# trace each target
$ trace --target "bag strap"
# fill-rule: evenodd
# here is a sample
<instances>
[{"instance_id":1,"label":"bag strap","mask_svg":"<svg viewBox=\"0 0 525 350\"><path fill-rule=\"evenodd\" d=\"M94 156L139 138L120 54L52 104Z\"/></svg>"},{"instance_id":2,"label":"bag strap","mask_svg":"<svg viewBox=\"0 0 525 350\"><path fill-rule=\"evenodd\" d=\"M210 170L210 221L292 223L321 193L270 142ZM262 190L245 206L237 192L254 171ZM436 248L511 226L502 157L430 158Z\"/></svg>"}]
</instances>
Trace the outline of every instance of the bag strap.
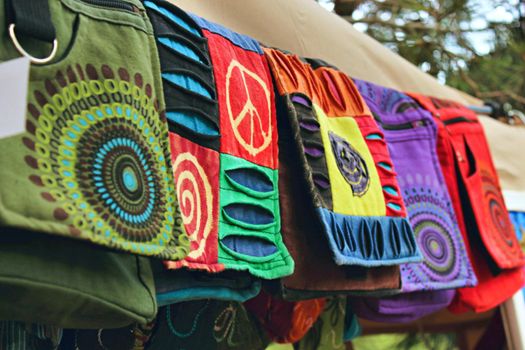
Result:
<instances>
[{"instance_id":1,"label":"bag strap","mask_svg":"<svg viewBox=\"0 0 525 350\"><path fill-rule=\"evenodd\" d=\"M52 60L56 54L58 46L56 38L56 31L51 19L51 13L48 0L5 0L6 18L9 34L14 45L19 52L30 59L32 63L43 64ZM33 38L45 42L53 44L52 50L48 57L44 58L36 58L29 54L22 46L17 38L17 34Z\"/></svg>"}]
</instances>

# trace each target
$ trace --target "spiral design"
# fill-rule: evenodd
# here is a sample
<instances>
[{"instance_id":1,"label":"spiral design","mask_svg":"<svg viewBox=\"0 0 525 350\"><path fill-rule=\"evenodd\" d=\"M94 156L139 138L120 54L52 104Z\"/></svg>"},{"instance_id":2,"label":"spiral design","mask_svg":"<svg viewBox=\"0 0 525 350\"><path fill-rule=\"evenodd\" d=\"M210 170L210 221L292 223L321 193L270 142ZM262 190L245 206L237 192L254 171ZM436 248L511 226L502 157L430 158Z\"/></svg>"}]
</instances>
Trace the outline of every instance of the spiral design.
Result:
<instances>
[{"instance_id":1,"label":"spiral design","mask_svg":"<svg viewBox=\"0 0 525 350\"><path fill-rule=\"evenodd\" d=\"M460 235L459 230L455 224L451 214L449 204L440 194L426 187L420 186L405 191L404 196L410 222L415 234L418 245L423 256L423 262L419 264L407 264L404 269L408 271L412 282L420 281L422 282L429 281L447 283L467 275L465 264L465 253L459 243Z\"/></svg>"},{"instance_id":2,"label":"spiral design","mask_svg":"<svg viewBox=\"0 0 525 350\"><path fill-rule=\"evenodd\" d=\"M205 171L198 161L196 157L189 152L178 154L173 164L173 169L176 185L176 191L179 201L184 224L191 243L191 250L187 257L195 259L199 257L205 252L206 242L208 237L212 230L213 216L213 206L214 200L211 186Z\"/></svg>"},{"instance_id":3,"label":"spiral design","mask_svg":"<svg viewBox=\"0 0 525 350\"><path fill-rule=\"evenodd\" d=\"M434 280L441 281L452 280L458 275L460 268L460 264L456 258L457 254L455 243L449 233L453 230L447 224L430 213L421 212L411 216L411 220L418 243L424 258L423 264L427 274Z\"/></svg>"},{"instance_id":4,"label":"spiral design","mask_svg":"<svg viewBox=\"0 0 525 350\"><path fill-rule=\"evenodd\" d=\"M488 212L486 217L490 222L493 229L497 232L497 236L506 248L508 251L508 247L513 248L513 250L517 250L517 242L509 214L503 203L503 200L497 185L489 174L483 171L482 175L482 179L485 203Z\"/></svg>"},{"instance_id":5,"label":"spiral design","mask_svg":"<svg viewBox=\"0 0 525 350\"><path fill-rule=\"evenodd\" d=\"M31 152L25 156L25 161L35 172L28 178L42 189L42 198L55 206L53 213L55 219L68 225L70 234L91 240L97 243L114 247L141 254L177 259L185 256L187 248L187 238L182 234L180 218L173 189L173 178L168 169L167 127L158 112L158 102L153 98L151 85L145 84L141 75L136 73L133 82L129 73L123 67L115 71L105 64L98 71L92 64L85 67L78 65L56 74L56 80L47 79L44 84L45 90L34 91L34 97L38 104L29 104L28 129L30 134L23 139L24 144Z\"/></svg>"}]
</instances>

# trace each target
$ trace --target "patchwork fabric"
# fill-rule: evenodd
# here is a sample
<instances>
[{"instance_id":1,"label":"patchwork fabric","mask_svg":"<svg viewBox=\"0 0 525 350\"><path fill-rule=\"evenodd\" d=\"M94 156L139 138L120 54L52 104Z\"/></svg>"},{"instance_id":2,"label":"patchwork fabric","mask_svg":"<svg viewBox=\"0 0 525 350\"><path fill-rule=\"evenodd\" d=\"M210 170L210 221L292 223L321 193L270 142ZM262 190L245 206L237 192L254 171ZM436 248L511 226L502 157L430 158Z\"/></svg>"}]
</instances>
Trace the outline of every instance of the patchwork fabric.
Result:
<instances>
[{"instance_id":1,"label":"patchwork fabric","mask_svg":"<svg viewBox=\"0 0 525 350\"><path fill-rule=\"evenodd\" d=\"M300 350L340 350L347 349L344 342L345 324L346 298L338 296L327 300L324 310L320 317L311 329L302 340L295 344L295 349Z\"/></svg>"},{"instance_id":2,"label":"patchwork fabric","mask_svg":"<svg viewBox=\"0 0 525 350\"><path fill-rule=\"evenodd\" d=\"M174 304L160 308L154 333L147 345L148 350L194 349L227 350L264 349L269 342L263 338L258 326L240 303L211 300L201 300Z\"/></svg>"},{"instance_id":3,"label":"patchwork fabric","mask_svg":"<svg viewBox=\"0 0 525 350\"><path fill-rule=\"evenodd\" d=\"M316 208L317 218L322 224L336 263L340 265L358 265L373 266L390 265L421 260L412 230L406 218L406 214L385 140L355 86L347 76L333 68L321 67L314 69L299 58L273 49L265 49L280 97L286 100L288 118L299 154L311 197ZM389 164L381 168L379 164Z\"/></svg>"},{"instance_id":4,"label":"patchwork fabric","mask_svg":"<svg viewBox=\"0 0 525 350\"><path fill-rule=\"evenodd\" d=\"M451 311L462 312L471 309L480 312L493 308L514 294L524 284L523 266L523 255L513 231L498 183L498 179L482 129L475 114L462 105L449 101L413 94L409 94L425 108L431 112L438 127L438 155L463 237L467 252L479 284L472 288L459 288L453 302L449 307Z\"/></svg>"},{"instance_id":5,"label":"patchwork fabric","mask_svg":"<svg viewBox=\"0 0 525 350\"><path fill-rule=\"evenodd\" d=\"M326 236L322 234L323 226L319 220L315 220L317 213L311 197L311 191L307 191L310 185L304 175L304 168L301 162L301 152L296 145L287 115L288 108L284 103L292 104L290 100L284 100L277 99L279 141L279 189L283 239L295 262L295 269L293 274L276 282L274 288L285 300L298 300L318 298L328 295L341 294L364 294L385 295L397 293L400 287L400 271L398 265L366 268L361 266L353 266L337 265L334 261L332 252L327 247Z\"/></svg>"},{"instance_id":6,"label":"patchwork fabric","mask_svg":"<svg viewBox=\"0 0 525 350\"><path fill-rule=\"evenodd\" d=\"M394 166L398 173L398 179L411 225L424 258L424 262L401 265L402 292L433 291L424 293L413 293L387 298L363 300L359 309L361 318L394 320L397 314L405 322L411 320L409 316L418 317L447 306L454 296L454 292L441 290L475 285L476 279L465 251L464 245L436 153L436 127L431 114L424 110L412 99L403 93L355 79L356 85L375 117L386 138ZM385 312L385 314L374 315L375 312Z\"/></svg>"},{"instance_id":7,"label":"patchwork fabric","mask_svg":"<svg viewBox=\"0 0 525 350\"><path fill-rule=\"evenodd\" d=\"M324 309L325 303L325 299L316 299L294 302L286 301L275 297L263 290L260 294L244 303L245 308L254 315L259 321L271 340L278 343L294 343L302 339L318 318Z\"/></svg>"},{"instance_id":8,"label":"patchwork fabric","mask_svg":"<svg viewBox=\"0 0 525 350\"><path fill-rule=\"evenodd\" d=\"M276 278L290 274L293 270L293 262L282 241L278 197L278 180L277 136L273 87L266 61L259 44L253 39L233 32L196 16L187 14L165 1L145 1L158 43L167 108L166 115L169 124L172 149L172 160L177 195L181 203L182 216L191 244L191 251L185 260L165 263L170 269L185 267L216 272L226 269L245 270L260 278Z\"/></svg>"},{"instance_id":9,"label":"patchwork fabric","mask_svg":"<svg viewBox=\"0 0 525 350\"><path fill-rule=\"evenodd\" d=\"M59 52L60 59L56 63L44 66L32 65L30 75L27 112L27 129L25 133L1 140L0 171L0 225L81 239L133 253L170 259L180 259L188 253L188 240L184 232L177 202L173 189L173 177L169 167L168 128L160 113L165 108L160 85L158 60L150 49L155 47L150 23L143 12L110 9L69 0L51 5L57 34L64 45ZM7 35L2 35L0 61L16 57ZM113 50L102 49L108 41L114 43ZM144 9L140 1L132 1L132 7ZM115 54L120 50L126 51L126 55Z\"/></svg>"},{"instance_id":10,"label":"patchwork fabric","mask_svg":"<svg viewBox=\"0 0 525 350\"><path fill-rule=\"evenodd\" d=\"M156 296L158 304L162 306L184 301L204 299L212 299L243 302L258 295L261 289L261 281L257 279L247 272L243 271L226 270L219 273L210 274L206 271L198 270L176 269L167 270L160 262L152 262L152 266L155 280Z\"/></svg>"}]
</instances>

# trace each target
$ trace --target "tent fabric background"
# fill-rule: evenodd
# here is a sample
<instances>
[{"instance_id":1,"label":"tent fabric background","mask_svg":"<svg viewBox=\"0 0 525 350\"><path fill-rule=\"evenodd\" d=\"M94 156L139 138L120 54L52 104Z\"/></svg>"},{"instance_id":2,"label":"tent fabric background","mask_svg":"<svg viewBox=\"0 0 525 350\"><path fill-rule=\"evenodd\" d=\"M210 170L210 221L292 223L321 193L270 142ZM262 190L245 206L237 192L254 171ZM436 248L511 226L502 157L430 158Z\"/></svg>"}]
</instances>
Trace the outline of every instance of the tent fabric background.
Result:
<instances>
[{"instance_id":1,"label":"tent fabric background","mask_svg":"<svg viewBox=\"0 0 525 350\"><path fill-rule=\"evenodd\" d=\"M405 91L411 91L448 99L467 104L480 104L480 100L447 86L441 85L437 80L367 35L358 31L342 18L325 10L312 0L203 0L199 1L187 0L168 0L186 10L223 25L233 30L253 37L265 45L291 51L298 56L320 58L337 67L352 77L369 81L383 86Z\"/></svg>"}]
</instances>

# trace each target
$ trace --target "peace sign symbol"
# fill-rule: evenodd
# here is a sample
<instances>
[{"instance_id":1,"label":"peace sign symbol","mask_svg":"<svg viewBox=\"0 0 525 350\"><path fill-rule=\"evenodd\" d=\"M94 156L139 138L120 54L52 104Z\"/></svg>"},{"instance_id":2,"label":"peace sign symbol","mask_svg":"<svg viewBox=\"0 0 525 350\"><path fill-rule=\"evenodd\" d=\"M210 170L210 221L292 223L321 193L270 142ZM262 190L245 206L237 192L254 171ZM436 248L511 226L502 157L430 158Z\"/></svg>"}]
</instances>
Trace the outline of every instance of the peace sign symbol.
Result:
<instances>
[{"instance_id":1,"label":"peace sign symbol","mask_svg":"<svg viewBox=\"0 0 525 350\"><path fill-rule=\"evenodd\" d=\"M270 92L265 81L255 73L249 70L236 60L232 60L228 68L226 76L226 101L228 113L235 138L243 148L247 150L250 155L254 156L267 148L271 141L272 137L271 108ZM237 99L242 98L238 95L232 94L232 89L231 82L233 75L237 70L240 75L245 93L245 99L244 104L240 112L234 115L232 104L232 99ZM247 82L247 78L249 78L259 85L257 90L262 90L264 93L265 101L267 105L265 111L260 112L252 101L252 93ZM249 129L241 134L240 130L240 124L247 118L249 118ZM256 134L262 136L256 138Z\"/></svg>"}]
</instances>

